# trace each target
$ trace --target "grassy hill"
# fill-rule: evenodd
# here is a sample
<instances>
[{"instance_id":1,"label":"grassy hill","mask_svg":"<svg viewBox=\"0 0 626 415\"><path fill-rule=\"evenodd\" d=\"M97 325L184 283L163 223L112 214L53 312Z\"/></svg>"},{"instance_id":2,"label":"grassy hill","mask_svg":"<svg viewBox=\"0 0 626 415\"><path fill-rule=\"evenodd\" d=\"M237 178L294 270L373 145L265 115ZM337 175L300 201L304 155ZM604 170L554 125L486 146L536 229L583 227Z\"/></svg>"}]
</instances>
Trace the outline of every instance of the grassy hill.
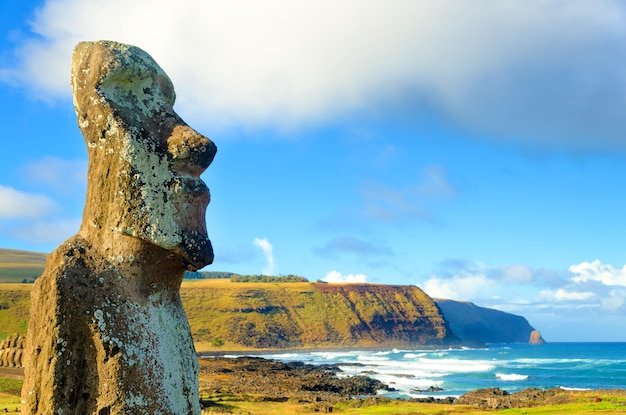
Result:
<instances>
[{"instance_id":1,"label":"grassy hill","mask_svg":"<svg viewBox=\"0 0 626 415\"><path fill-rule=\"evenodd\" d=\"M181 290L181 294L198 351L271 349L292 348L383 347L432 344L442 344L456 339L449 331L443 317L432 299L415 286L393 286L362 284L348 285L305 283L236 283L221 279L215 280L184 281ZM14 333L26 335L31 284L0 284L0 339Z\"/></svg>"},{"instance_id":2,"label":"grassy hill","mask_svg":"<svg viewBox=\"0 0 626 415\"><path fill-rule=\"evenodd\" d=\"M6 249L0 249L0 283L20 283L25 280L31 282L43 272L44 267L47 255L39 253Z\"/></svg>"},{"instance_id":3,"label":"grassy hill","mask_svg":"<svg viewBox=\"0 0 626 415\"><path fill-rule=\"evenodd\" d=\"M533 329L523 317L480 307L468 303L446 300L435 301L415 286L397 286L370 284L330 284L303 282L277 282L271 279L264 279L272 282L233 282L245 279L227 278L218 273L217 278L184 280L181 289L181 295L198 351L277 349L293 348L392 347L445 344L460 341L475 343L504 342L526 342ZM0 249L0 339L17 332L25 336L29 314L31 284L21 284L22 280L31 281L43 271L46 255L38 253Z\"/></svg>"},{"instance_id":4,"label":"grassy hill","mask_svg":"<svg viewBox=\"0 0 626 415\"><path fill-rule=\"evenodd\" d=\"M272 283L235 283L227 280L184 281L181 294L198 350L234 349L323 348L346 347L387 347L432 344L442 344L457 339L449 331L442 315L432 299L415 286L396 286L365 284Z\"/></svg>"}]
</instances>

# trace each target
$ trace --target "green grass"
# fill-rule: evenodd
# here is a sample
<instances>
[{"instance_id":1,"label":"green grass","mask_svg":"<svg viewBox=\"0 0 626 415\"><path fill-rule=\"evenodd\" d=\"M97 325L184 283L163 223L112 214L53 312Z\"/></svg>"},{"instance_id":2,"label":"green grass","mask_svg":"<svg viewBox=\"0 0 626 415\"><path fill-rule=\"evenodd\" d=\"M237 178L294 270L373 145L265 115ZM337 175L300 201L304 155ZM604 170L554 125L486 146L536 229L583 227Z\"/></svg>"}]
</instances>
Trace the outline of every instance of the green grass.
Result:
<instances>
[{"instance_id":1,"label":"green grass","mask_svg":"<svg viewBox=\"0 0 626 415\"><path fill-rule=\"evenodd\" d=\"M24 336L26 335L30 309L30 291L33 284L0 284L0 340L17 333L18 334Z\"/></svg>"},{"instance_id":2,"label":"green grass","mask_svg":"<svg viewBox=\"0 0 626 415\"><path fill-rule=\"evenodd\" d=\"M20 408L20 392L23 384L22 380L0 377L0 412L18 412Z\"/></svg>"},{"instance_id":3,"label":"green grass","mask_svg":"<svg viewBox=\"0 0 626 415\"><path fill-rule=\"evenodd\" d=\"M274 415L297 414L309 414L315 412L327 412L330 406L333 413L339 413L343 415L422 415L426 414L439 415L511 415L515 414L542 415L557 415L574 414L581 415L604 414L626 414L626 407L616 402L604 401L598 403L590 402L543 406L528 408L497 410L488 410L465 405L458 405L419 403L406 401L386 401L378 402L374 400L352 401L330 405L323 403L273 402L259 401L250 396L244 397L223 396L209 398L212 403L210 407L204 410L202 414L227 414Z\"/></svg>"},{"instance_id":4,"label":"green grass","mask_svg":"<svg viewBox=\"0 0 626 415\"><path fill-rule=\"evenodd\" d=\"M345 285L304 283L282 283L278 284L258 283L237 284L222 279L186 281L182 283L181 294L197 349L202 351L294 348L379 347L393 347L421 341L441 341L446 334L445 323L434 302L416 287L404 287L377 285ZM393 340L389 338L389 327L397 331ZM219 348L210 345L221 344Z\"/></svg>"},{"instance_id":5,"label":"green grass","mask_svg":"<svg viewBox=\"0 0 626 415\"><path fill-rule=\"evenodd\" d=\"M20 397L8 394L2 393L0 391L0 412L19 413L20 411L21 401Z\"/></svg>"},{"instance_id":6,"label":"green grass","mask_svg":"<svg viewBox=\"0 0 626 415\"><path fill-rule=\"evenodd\" d=\"M0 249L0 340L15 334L26 336L30 307L30 291L33 284L22 284L23 279L31 282L43 272L47 255L39 253L6 249Z\"/></svg>"},{"instance_id":7,"label":"green grass","mask_svg":"<svg viewBox=\"0 0 626 415\"><path fill-rule=\"evenodd\" d=\"M380 328L384 325L372 320L396 317L399 337L408 330L424 330L425 339L436 339L444 334L443 321L433 302L415 287L408 288L376 285L343 287L339 285L312 284L307 282L271 284L265 283L251 283L239 284L220 279L186 281L182 283L181 295L198 352L213 351L295 348L379 347L399 347L388 340L387 333ZM14 334L26 335L30 306L30 292L33 284L0 284L0 340ZM401 322L397 317L402 316Z\"/></svg>"},{"instance_id":8,"label":"green grass","mask_svg":"<svg viewBox=\"0 0 626 415\"><path fill-rule=\"evenodd\" d=\"M11 378L0 377L0 393L10 394L16 396L20 396L20 392L24 381L20 380Z\"/></svg>"},{"instance_id":9,"label":"green grass","mask_svg":"<svg viewBox=\"0 0 626 415\"><path fill-rule=\"evenodd\" d=\"M626 406L620 400L626 397L616 398L600 394L601 401L596 403L592 397L581 398L581 402L516 409L496 410L490 410L464 405L458 405L419 403L400 400L368 399L362 401L357 400L331 405L325 403L271 402L257 400L252 396L241 397L233 396L214 396L206 398L211 402L210 408L203 410L203 414L238 414L261 415L308 414L314 412L328 412L328 408L332 407L332 412L344 415L423 415L427 414L438 415L515 415L519 414L538 415L557 415L574 414L581 415L604 414L626 414Z\"/></svg>"}]
</instances>

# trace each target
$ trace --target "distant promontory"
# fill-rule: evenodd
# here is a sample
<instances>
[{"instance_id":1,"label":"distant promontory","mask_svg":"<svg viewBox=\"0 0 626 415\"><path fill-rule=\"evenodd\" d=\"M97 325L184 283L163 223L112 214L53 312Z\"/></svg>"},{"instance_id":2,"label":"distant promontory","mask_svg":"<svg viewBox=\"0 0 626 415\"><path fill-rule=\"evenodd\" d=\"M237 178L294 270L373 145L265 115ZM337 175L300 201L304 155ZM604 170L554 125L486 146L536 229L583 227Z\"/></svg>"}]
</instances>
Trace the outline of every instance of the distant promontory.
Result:
<instances>
[{"instance_id":1,"label":"distant promontory","mask_svg":"<svg viewBox=\"0 0 626 415\"><path fill-rule=\"evenodd\" d=\"M451 330L466 343L475 343L479 344L492 343L531 343L531 334L536 331L524 317L494 309L477 306L470 302L456 301L444 299L435 299L436 303L440 309Z\"/></svg>"}]
</instances>

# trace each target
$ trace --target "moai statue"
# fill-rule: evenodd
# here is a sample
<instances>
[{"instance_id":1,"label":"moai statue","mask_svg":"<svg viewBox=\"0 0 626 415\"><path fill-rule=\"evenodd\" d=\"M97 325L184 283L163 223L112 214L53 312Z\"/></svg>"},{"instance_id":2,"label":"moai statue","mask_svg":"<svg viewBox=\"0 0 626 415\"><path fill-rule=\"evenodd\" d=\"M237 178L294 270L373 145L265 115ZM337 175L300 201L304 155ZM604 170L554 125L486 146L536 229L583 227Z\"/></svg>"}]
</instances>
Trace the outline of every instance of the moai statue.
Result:
<instances>
[{"instance_id":1,"label":"moai statue","mask_svg":"<svg viewBox=\"0 0 626 415\"><path fill-rule=\"evenodd\" d=\"M18 349L14 347L10 347L12 348L7 349L7 362L6 367L16 367L16 360L15 362L16 353Z\"/></svg>"},{"instance_id":2,"label":"moai statue","mask_svg":"<svg viewBox=\"0 0 626 415\"><path fill-rule=\"evenodd\" d=\"M108 41L78 43L73 53L71 81L78 123L86 142L89 161L87 197L80 231L49 255L43 275L37 279L32 292L31 316L25 350L25 382L22 391L22 414L103 415L126 414L175 415L200 414L198 394L198 362L179 291L184 272L197 270L213 262L213 250L206 231L205 211L210 199L208 188L199 177L212 161L217 149L212 141L190 128L173 110L175 95L172 83L166 74L147 53L136 47Z\"/></svg>"},{"instance_id":3,"label":"moai statue","mask_svg":"<svg viewBox=\"0 0 626 415\"><path fill-rule=\"evenodd\" d=\"M16 350L14 358L14 366L17 367L23 367L23 350L25 349L20 348L16 348Z\"/></svg>"}]
</instances>

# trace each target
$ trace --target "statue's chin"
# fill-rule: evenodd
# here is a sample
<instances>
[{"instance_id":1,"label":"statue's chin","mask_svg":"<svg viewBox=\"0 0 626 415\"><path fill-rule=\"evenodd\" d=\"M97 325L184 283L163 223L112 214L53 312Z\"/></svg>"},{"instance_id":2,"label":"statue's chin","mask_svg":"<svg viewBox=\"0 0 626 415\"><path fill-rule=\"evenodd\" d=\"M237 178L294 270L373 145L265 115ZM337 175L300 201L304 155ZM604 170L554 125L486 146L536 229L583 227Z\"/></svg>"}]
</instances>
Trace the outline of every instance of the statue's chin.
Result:
<instances>
[{"instance_id":1,"label":"statue's chin","mask_svg":"<svg viewBox=\"0 0 626 415\"><path fill-rule=\"evenodd\" d=\"M201 237L195 232L191 232L184 235L184 242L171 250L180 257L187 270L192 271L196 271L208 265L213 263L214 255L212 245L208 237Z\"/></svg>"}]
</instances>

